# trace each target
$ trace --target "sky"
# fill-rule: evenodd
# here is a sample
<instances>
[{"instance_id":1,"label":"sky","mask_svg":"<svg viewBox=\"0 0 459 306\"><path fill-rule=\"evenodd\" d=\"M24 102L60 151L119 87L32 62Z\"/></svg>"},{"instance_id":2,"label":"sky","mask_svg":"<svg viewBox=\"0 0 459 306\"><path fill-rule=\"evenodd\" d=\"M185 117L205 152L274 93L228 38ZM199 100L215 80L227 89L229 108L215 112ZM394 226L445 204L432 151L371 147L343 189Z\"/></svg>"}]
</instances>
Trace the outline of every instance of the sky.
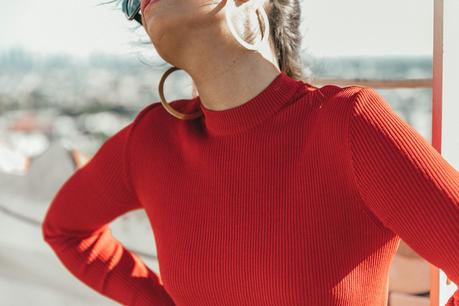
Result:
<instances>
[{"instance_id":1,"label":"sky","mask_svg":"<svg viewBox=\"0 0 459 306\"><path fill-rule=\"evenodd\" d=\"M300 0L302 7L302 20L301 31L303 35L303 46L309 54L320 56L391 55L432 56L433 0L322 0ZM104 52L114 54L131 54L142 49L148 55L157 56L155 49L137 45L139 40L149 40L142 27L136 28L135 22L128 22L121 11L116 8L114 4L100 5L104 0L75 0L71 1L53 0L38 1L34 0L9 1L0 0L2 8L0 12L0 51L13 47L21 47L33 52L43 54L54 54L62 52L77 56L85 56L93 52Z\"/></svg>"}]
</instances>

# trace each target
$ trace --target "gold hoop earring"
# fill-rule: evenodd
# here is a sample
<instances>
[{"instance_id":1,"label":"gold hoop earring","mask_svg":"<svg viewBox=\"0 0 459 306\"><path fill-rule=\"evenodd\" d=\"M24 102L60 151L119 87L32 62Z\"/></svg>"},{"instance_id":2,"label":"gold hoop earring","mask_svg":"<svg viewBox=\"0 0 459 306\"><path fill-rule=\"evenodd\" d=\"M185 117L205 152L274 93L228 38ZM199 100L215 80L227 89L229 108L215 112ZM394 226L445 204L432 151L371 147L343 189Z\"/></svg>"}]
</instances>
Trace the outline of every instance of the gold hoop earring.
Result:
<instances>
[{"instance_id":1,"label":"gold hoop earring","mask_svg":"<svg viewBox=\"0 0 459 306\"><path fill-rule=\"evenodd\" d=\"M181 68L175 67L171 67L164 73L160 80L159 85L159 93L161 101L162 106L165 108L168 113L179 119L184 120L191 120L199 117L203 115L202 114L201 110L199 110L191 114L178 112L178 111L173 108L166 100L163 91L164 84L165 80L168 76L168 75L177 70L182 70Z\"/></svg>"}]
</instances>

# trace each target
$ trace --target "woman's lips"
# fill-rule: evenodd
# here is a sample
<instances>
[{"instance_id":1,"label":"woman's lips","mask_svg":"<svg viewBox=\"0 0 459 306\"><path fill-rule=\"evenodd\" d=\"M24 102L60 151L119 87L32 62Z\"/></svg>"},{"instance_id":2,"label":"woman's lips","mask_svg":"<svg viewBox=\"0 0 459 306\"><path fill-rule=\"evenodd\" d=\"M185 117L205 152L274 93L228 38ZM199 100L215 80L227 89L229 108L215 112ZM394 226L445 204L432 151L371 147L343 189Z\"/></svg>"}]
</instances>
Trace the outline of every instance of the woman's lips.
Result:
<instances>
[{"instance_id":1,"label":"woman's lips","mask_svg":"<svg viewBox=\"0 0 459 306\"><path fill-rule=\"evenodd\" d=\"M158 1L160 0L142 0L141 5L141 12L144 13L144 12L148 5Z\"/></svg>"}]
</instances>

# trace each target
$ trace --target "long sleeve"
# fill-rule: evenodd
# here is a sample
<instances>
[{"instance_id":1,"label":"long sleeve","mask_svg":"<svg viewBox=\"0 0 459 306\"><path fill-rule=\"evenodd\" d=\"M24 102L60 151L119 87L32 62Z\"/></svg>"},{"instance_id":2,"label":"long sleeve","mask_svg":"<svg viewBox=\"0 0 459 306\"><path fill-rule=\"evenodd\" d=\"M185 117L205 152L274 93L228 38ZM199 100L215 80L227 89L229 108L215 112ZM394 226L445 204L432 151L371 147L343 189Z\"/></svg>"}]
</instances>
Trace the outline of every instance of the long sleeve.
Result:
<instances>
[{"instance_id":1,"label":"long sleeve","mask_svg":"<svg viewBox=\"0 0 459 306\"><path fill-rule=\"evenodd\" d=\"M355 181L364 205L370 214L395 233L424 258L432 264L442 269L455 284L459 284L459 216L459 172L455 169L412 127L397 115L388 103L373 88L363 87L354 96L349 125L349 144L354 172ZM447 306L459 306L459 292L457 291L448 300Z\"/></svg>"},{"instance_id":2,"label":"long sleeve","mask_svg":"<svg viewBox=\"0 0 459 306\"><path fill-rule=\"evenodd\" d=\"M135 254L126 249L112 234L108 224L117 217L125 213L142 207L129 183L125 162L125 151L131 130L134 125L132 121L106 141L87 164L76 170L60 188L54 197L46 214L42 227L43 238L51 247L60 260L73 275L90 287L105 296L124 305L159 305L170 306L175 304L161 284L157 275Z\"/></svg>"}]
</instances>

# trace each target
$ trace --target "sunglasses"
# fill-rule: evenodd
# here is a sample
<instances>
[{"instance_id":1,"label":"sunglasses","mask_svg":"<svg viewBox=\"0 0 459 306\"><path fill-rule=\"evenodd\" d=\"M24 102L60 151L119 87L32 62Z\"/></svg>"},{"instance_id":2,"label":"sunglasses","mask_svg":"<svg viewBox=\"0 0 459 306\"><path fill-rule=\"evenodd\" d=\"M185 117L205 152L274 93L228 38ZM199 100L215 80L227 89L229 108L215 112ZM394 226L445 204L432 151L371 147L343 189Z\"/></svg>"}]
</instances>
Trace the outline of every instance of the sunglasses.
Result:
<instances>
[{"instance_id":1,"label":"sunglasses","mask_svg":"<svg viewBox=\"0 0 459 306\"><path fill-rule=\"evenodd\" d=\"M130 20L136 20L139 24L143 25L142 23L141 16L140 12L141 0L123 0L121 6L122 4L122 10L129 21Z\"/></svg>"}]
</instances>

